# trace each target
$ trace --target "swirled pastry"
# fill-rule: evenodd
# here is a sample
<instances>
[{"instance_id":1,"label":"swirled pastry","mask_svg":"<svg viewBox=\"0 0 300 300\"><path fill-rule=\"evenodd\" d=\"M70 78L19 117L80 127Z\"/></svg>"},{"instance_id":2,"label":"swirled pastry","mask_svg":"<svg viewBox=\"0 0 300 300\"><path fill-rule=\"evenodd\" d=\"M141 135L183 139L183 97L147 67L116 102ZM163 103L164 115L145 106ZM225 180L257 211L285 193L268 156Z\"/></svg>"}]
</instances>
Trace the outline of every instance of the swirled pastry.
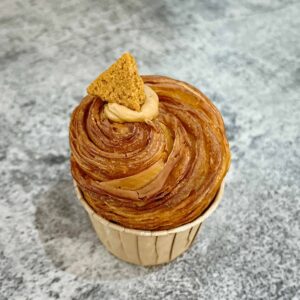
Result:
<instances>
[{"instance_id":1,"label":"swirled pastry","mask_svg":"<svg viewBox=\"0 0 300 300\"><path fill-rule=\"evenodd\" d=\"M104 102L98 97L89 95L84 98L72 114L70 127L71 167L72 174L87 201L94 211L108 220L129 228L148 230L161 230L174 228L192 221L203 213L213 200L230 165L230 153L222 118L220 113L208 98L195 88L184 82L161 76L142 76L144 83L155 91L159 98L159 115L151 121L145 122L129 122L121 123L110 121L104 114Z\"/></svg>"}]
</instances>

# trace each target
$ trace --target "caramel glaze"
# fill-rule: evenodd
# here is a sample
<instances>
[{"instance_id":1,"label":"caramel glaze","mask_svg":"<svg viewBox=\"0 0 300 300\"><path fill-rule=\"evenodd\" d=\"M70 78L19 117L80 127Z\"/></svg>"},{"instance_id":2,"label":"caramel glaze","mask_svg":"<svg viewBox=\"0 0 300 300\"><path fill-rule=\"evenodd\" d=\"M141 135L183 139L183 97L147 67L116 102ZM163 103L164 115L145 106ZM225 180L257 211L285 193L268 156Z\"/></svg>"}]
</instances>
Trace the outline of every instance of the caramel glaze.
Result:
<instances>
[{"instance_id":1,"label":"caramel glaze","mask_svg":"<svg viewBox=\"0 0 300 300\"><path fill-rule=\"evenodd\" d=\"M128 228L147 230L167 230L191 222L202 214L208 207L214 198L230 165L230 153L222 118L220 113L210 100L198 90L192 86L184 82L161 76L142 76L145 84L151 87L159 96L159 116L153 121L146 123L114 123L105 118L103 112L104 102L99 98L91 96L86 96L72 114L70 126L71 167L73 177L83 193L86 200L96 213L110 221ZM161 160L165 163L163 168L155 178L144 186L137 189L127 190L109 184L110 180L131 176L139 173Z\"/></svg>"}]
</instances>

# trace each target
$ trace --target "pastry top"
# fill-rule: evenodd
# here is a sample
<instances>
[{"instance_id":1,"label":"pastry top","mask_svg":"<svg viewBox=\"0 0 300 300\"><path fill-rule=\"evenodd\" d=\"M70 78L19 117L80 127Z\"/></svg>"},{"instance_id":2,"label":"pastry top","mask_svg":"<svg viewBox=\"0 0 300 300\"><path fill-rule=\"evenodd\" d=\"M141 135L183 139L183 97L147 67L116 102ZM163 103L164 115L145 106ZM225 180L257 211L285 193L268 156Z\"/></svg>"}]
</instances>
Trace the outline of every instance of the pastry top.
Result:
<instances>
[{"instance_id":1,"label":"pastry top","mask_svg":"<svg viewBox=\"0 0 300 300\"><path fill-rule=\"evenodd\" d=\"M132 110L125 106L121 105L117 103L109 103L104 106L104 115L111 121L120 123L129 122L148 122L156 118L159 112L159 100L157 94L149 87L145 83L144 88L146 96L145 102L142 106L140 111Z\"/></svg>"},{"instance_id":2,"label":"pastry top","mask_svg":"<svg viewBox=\"0 0 300 300\"><path fill-rule=\"evenodd\" d=\"M137 65L135 60L131 54L127 52L105 71L101 74L91 83L87 89L88 94L92 96L96 96L110 103L117 103L136 111L140 111L142 105L145 101L144 83L142 79L139 75Z\"/></svg>"},{"instance_id":3,"label":"pastry top","mask_svg":"<svg viewBox=\"0 0 300 300\"><path fill-rule=\"evenodd\" d=\"M106 118L104 111L105 103L100 98L89 95L84 98L72 114L70 127L71 167L72 174L85 199L95 212L110 221L121 225L125 227L144 230L162 230L174 228L191 222L202 214L213 201L228 170L230 163L230 153L223 121L220 113L210 100L197 89L184 82L161 76L143 76L144 83L153 90L159 96L159 115L149 122L131 122L117 123Z\"/></svg>"}]
</instances>

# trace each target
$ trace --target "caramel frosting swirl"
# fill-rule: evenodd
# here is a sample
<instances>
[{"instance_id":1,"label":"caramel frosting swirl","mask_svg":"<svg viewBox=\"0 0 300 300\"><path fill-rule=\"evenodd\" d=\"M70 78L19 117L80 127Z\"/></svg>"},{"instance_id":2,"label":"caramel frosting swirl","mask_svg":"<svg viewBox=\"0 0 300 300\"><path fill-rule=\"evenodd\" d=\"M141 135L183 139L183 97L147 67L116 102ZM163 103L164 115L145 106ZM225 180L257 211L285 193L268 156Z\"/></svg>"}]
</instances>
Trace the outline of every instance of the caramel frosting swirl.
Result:
<instances>
[{"instance_id":1,"label":"caramel frosting swirl","mask_svg":"<svg viewBox=\"0 0 300 300\"><path fill-rule=\"evenodd\" d=\"M138 122L117 123L106 119L104 112L104 102L99 98L91 96L86 96L72 114L70 126L71 167L73 177L83 193L86 200L96 213L110 221L121 225L125 227L146 230L162 230L174 228L192 221L201 215L208 207L214 198L230 165L230 154L223 121L220 113L210 100L197 89L186 83L162 76L143 76L144 83L153 89L159 97L159 116L148 123Z\"/></svg>"}]
</instances>

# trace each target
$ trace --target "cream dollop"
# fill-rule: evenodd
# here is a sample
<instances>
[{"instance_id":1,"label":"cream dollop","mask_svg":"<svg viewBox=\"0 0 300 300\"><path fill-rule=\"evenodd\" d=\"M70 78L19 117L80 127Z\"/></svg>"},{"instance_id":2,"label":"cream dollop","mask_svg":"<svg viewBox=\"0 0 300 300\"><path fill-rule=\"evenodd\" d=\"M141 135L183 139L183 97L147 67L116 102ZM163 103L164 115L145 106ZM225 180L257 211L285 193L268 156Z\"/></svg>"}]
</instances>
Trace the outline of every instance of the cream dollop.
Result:
<instances>
[{"instance_id":1,"label":"cream dollop","mask_svg":"<svg viewBox=\"0 0 300 300\"><path fill-rule=\"evenodd\" d=\"M104 109L104 113L107 118L112 121L120 123L127 122L145 122L150 121L156 117L157 117L159 110L159 100L157 95L150 87L145 84L144 89L146 96L145 102L142 106L140 111L132 110L125 106L115 103L109 103L105 104Z\"/></svg>"}]
</instances>

